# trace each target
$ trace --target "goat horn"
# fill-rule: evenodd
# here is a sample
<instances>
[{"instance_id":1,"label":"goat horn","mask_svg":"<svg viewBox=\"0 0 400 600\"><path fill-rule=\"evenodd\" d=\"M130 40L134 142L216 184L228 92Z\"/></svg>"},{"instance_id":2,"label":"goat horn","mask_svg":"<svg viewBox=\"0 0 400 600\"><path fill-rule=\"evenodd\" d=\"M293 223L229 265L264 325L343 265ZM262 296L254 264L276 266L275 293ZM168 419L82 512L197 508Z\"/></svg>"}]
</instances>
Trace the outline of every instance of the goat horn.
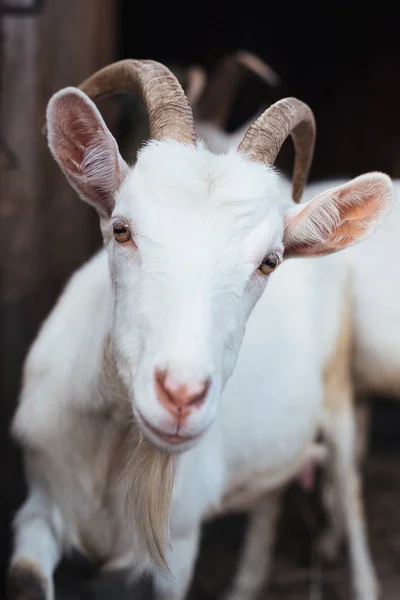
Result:
<instances>
[{"instance_id":1,"label":"goat horn","mask_svg":"<svg viewBox=\"0 0 400 600\"><path fill-rule=\"evenodd\" d=\"M92 100L116 93L131 92L135 91L140 94L147 110L149 117L150 135L152 139L160 140L168 138L184 143L195 144L196 136L192 112L188 101L179 82L169 69L160 63L150 60L140 60L126 59L111 64L98 71L83 82L78 88L85 92Z\"/></svg>"},{"instance_id":2,"label":"goat horn","mask_svg":"<svg viewBox=\"0 0 400 600\"><path fill-rule=\"evenodd\" d=\"M198 66L191 66L186 68L184 73L185 83L185 91L187 98L192 106L196 104L204 89L206 85L207 79L206 72L202 67Z\"/></svg>"},{"instance_id":3,"label":"goat horn","mask_svg":"<svg viewBox=\"0 0 400 600\"><path fill-rule=\"evenodd\" d=\"M277 102L270 107L250 126L238 148L238 151L245 154L252 160L266 163L272 165L275 161L284 142L290 133L292 137L295 149L295 162L293 174L292 195L295 202L300 200L306 183L313 158L316 134L316 127L313 112L306 104L295 98L286 98Z\"/></svg>"},{"instance_id":4,"label":"goat horn","mask_svg":"<svg viewBox=\"0 0 400 600\"><path fill-rule=\"evenodd\" d=\"M280 78L270 67L254 54L246 51L237 51L220 61L216 69L211 77L203 95L200 99L198 109L198 116L201 120L209 122L222 129L226 125L235 94L244 76L249 72L257 76L271 86L276 86L280 84Z\"/></svg>"}]
</instances>

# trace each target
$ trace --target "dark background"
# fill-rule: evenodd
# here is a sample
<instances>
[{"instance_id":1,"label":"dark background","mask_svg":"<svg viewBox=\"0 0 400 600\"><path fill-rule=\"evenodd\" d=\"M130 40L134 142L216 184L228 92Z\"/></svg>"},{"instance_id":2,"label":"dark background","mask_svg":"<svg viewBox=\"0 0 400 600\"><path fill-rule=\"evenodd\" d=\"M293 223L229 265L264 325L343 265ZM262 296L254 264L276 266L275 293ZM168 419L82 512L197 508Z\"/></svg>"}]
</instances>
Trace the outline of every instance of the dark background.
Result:
<instances>
[{"instance_id":1,"label":"dark background","mask_svg":"<svg viewBox=\"0 0 400 600\"><path fill-rule=\"evenodd\" d=\"M124 56L153 57L161 61L181 62L187 64L195 62L211 67L222 54L242 48L253 51L273 67L282 77L287 93L296 96L310 104L315 113L318 127L318 144L311 178L327 177L341 174L352 175L371 169L383 169L395 176L399 170L398 159L400 148L399 126L400 38L399 34L400 10L394 3L382 2L360 4L342 1L308 2L245 2L246 10L240 10L240 5L224 0L197 5L197 10L179 7L166 3L156 6L147 2L140 7L140 23L147 23L149 27L140 32L138 7L128 0L121 3L120 54ZM247 112L243 116L247 118L252 114Z\"/></svg>"},{"instance_id":2,"label":"dark background","mask_svg":"<svg viewBox=\"0 0 400 600\"><path fill-rule=\"evenodd\" d=\"M52 93L66 85L76 85L93 71L114 59L127 57L156 59L162 62L186 65L198 63L210 69L225 53L239 49L254 51L279 73L284 83L284 92L306 101L315 111L318 129L318 141L311 178L354 176L369 170L383 170L393 177L400 176L400 22L395 3L354 4L347 2L283 2L235 3L224 0L181 5L127 0L46 0L38 3L38 14L15 14L20 6L28 8L36 3L25 0L0 0L1 15L0 186L0 454L1 476L0 547L1 585L8 558L10 517L23 498L24 490L19 453L9 441L8 430L19 387L21 363L39 325L52 306L66 279L100 244L96 217L89 208L78 201L51 160L41 133L46 103ZM373 453L383 451L395 444L400 420L397 405L380 401L374 409ZM262 85L249 81L238 100L229 126L234 127L249 117L261 102L271 99ZM289 167L288 161L283 160L282 167Z\"/></svg>"}]
</instances>

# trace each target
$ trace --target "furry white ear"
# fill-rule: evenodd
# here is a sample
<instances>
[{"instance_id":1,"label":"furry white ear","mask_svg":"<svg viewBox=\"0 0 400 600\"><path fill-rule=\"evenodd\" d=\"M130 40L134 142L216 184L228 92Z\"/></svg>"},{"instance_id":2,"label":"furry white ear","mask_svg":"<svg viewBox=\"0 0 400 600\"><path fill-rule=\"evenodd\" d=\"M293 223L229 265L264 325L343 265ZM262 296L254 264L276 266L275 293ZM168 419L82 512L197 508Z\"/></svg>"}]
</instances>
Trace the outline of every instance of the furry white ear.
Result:
<instances>
[{"instance_id":1,"label":"furry white ear","mask_svg":"<svg viewBox=\"0 0 400 600\"><path fill-rule=\"evenodd\" d=\"M284 236L285 258L297 256L316 256L329 254L345 248L363 239L369 235L379 226L391 207L394 199L393 186L390 177L382 173L375 172L362 175L345 184L329 190L318 195L309 201L287 210L284 216L285 229Z\"/></svg>"},{"instance_id":2,"label":"furry white ear","mask_svg":"<svg viewBox=\"0 0 400 600\"><path fill-rule=\"evenodd\" d=\"M124 179L128 170L128 166L120 155L116 141L108 129L98 109L88 96L76 88L68 87L54 94L48 103L46 117L48 144L52 154L69 181L81 198L95 207L102 217L109 217L114 207L114 196Z\"/></svg>"}]
</instances>

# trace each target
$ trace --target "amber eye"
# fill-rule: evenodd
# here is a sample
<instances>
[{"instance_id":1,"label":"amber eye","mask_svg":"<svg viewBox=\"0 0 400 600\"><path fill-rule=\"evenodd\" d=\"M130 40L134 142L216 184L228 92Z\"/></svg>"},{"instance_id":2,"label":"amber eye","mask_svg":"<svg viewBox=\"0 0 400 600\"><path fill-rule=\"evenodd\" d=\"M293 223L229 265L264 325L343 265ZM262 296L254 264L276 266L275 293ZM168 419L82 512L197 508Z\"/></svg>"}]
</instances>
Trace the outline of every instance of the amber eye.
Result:
<instances>
[{"instance_id":1,"label":"amber eye","mask_svg":"<svg viewBox=\"0 0 400 600\"><path fill-rule=\"evenodd\" d=\"M129 227L123 223L118 223L114 225L113 229L115 240L120 243L124 243L129 241L131 238L131 233Z\"/></svg>"},{"instance_id":2,"label":"amber eye","mask_svg":"<svg viewBox=\"0 0 400 600\"><path fill-rule=\"evenodd\" d=\"M265 257L262 262L259 266L259 270L265 275L269 275L271 273L276 269L280 262L279 258L276 254L270 253L265 256Z\"/></svg>"}]
</instances>

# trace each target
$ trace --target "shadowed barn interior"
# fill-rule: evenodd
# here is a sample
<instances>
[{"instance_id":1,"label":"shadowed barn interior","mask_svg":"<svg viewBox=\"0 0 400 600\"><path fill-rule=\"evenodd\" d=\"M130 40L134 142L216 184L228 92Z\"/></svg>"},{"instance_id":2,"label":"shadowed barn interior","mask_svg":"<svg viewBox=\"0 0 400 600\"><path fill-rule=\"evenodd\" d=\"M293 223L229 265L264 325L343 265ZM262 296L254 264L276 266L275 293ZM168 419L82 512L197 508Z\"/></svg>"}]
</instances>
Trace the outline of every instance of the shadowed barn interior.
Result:
<instances>
[{"instance_id":1,"label":"shadowed barn interior","mask_svg":"<svg viewBox=\"0 0 400 600\"><path fill-rule=\"evenodd\" d=\"M183 66L199 64L210 70L220 57L239 48L255 52L283 78L279 89L269 90L256 79L249 78L233 108L230 130L249 118L262 105L288 94L308 102L316 115L318 138L311 179L356 175L371 170L381 170L393 177L400 177L400 61L399 20L394 7L381 3L361 16L359 10L346 2L306 3L269 3L261 9L248 3L245 10L225 0L193 6L189 11L170 4L133 3L128 0L42 0L0 0L1 27L0 184L0 455L2 479L0 523L0 598L5 597L4 582L10 548L10 519L25 495L20 454L9 438L9 425L19 389L21 366L28 347L70 274L101 245L96 215L86 204L79 202L49 154L41 131L46 104L51 94L65 85L76 85L101 66L121 57L152 58L168 64ZM372 549L386 600L396 600L400 586L400 520L397 507L400 494L400 404L381 397L374 402L371 444L365 470L365 494ZM286 497L268 598L300 600L311 598L338 599L349 598L347 563L344 552L339 564L327 567L317 561L311 544L324 518L319 506L317 493L308 495L294 484ZM231 578L243 532L244 517L224 518L205 527L201 555L189 598L198 600L217 598ZM134 594L113 577L94 577L92 569L79 563L60 567L58 577L61 599L150 598L149 584L144 581ZM118 138L124 129L118 119L122 99L103 102L107 121ZM292 153L290 143L286 143L277 165L290 173Z\"/></svg>"}]
</instances>

